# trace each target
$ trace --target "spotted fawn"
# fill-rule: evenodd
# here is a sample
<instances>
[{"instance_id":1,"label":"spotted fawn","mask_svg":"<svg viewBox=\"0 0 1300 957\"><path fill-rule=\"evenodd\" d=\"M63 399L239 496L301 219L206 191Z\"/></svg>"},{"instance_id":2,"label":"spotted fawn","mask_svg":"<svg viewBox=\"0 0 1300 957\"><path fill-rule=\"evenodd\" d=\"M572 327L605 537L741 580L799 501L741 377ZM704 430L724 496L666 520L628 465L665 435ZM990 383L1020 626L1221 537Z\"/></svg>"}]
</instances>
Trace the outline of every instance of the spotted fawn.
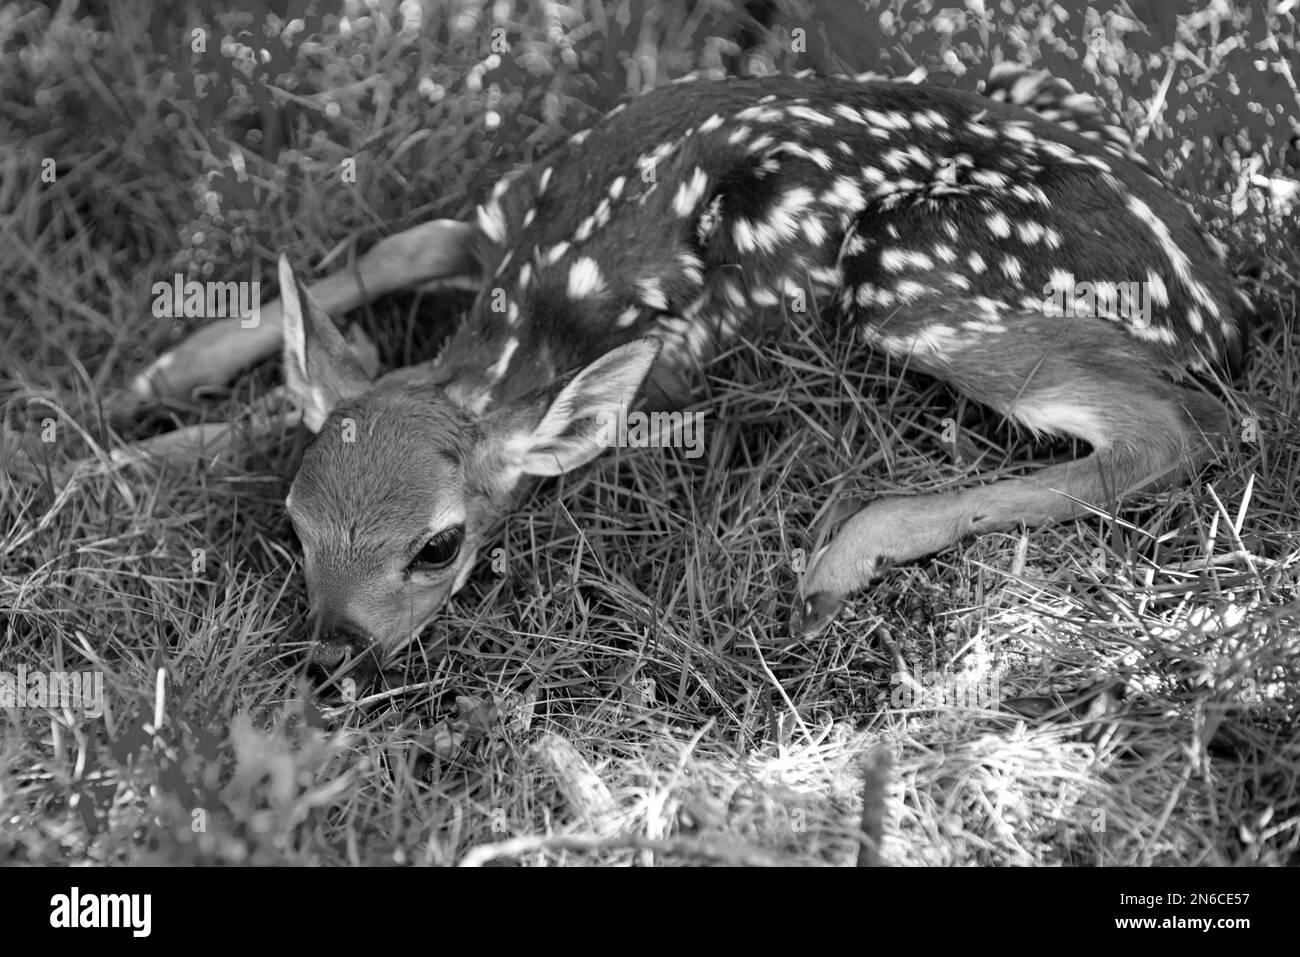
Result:
<instances>
[{"instance_id":1,"label":"spotted fawn","mask_svg":"<svg viewBox=\"0 0 1300 957\"><path fill-rule=\"evenodd\" d=\"M1230 420L1222 403L1191 384L1186 372L1228 368L1240 354L1245 306L1218 244L1084 97L1048 76L1003 68L990 79L984 95L921 83L862 78L775 77L677 82L627 102L532 166L497 183L472 225L442 221L421 236L418 253L439 265L388 267L413 282L458 272L473 276L481 293L435 361L375 386L333 324L281 259L283 343L287 382L317 440L307 451L285 504L302 543L320 664L390 653L411 641L470 576L478 550L533 477L566 474L603 451L601 424L642 395L679 401L687 397L697 369L741 336L758 337L786 323L821 323L938 378L1031 431L1083 439L1090 454L1018 477L948 492L878 499L855 514L808 563L794 617L796 628L812 632L834 616L842 600L893 564L914 561L976 533L1062 521L1111 504L1136 487L1167 487L1203 463ZM801 294L818 308L790 309Z\"/></svg>"}]
</instances>

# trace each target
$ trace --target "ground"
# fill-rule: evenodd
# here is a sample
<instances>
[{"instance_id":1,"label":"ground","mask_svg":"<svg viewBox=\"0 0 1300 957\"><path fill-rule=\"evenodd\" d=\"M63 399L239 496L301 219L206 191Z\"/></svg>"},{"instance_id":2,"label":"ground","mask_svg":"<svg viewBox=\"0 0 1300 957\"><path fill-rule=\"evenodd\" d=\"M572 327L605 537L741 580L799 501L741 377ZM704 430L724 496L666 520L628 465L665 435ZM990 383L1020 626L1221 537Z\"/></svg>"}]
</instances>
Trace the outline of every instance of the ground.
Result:
<instances>
[{"instance_id":1,"label":"ground","mask_svg":"<svg viewBox=\"0 0 1300 957\"><path fill-rule=\"evenodd\" d=\"M1139 3L1039 19L1036 12L869 2L817 18L808 3L514 4L347 2L271 5L250 0L167 14L142 3L10 4L0 10L4 102L0 107L0 366L7 478L0 479L0 672L102 672L105 712L9 706L0 723L0 860L40 862L473 863L854 863L878 824L881 862L895 864L1294 864L1300 840L1297 692L1300 687L1300 340L1296 227L1263 200L1294 180L1296 11L1231 13L1215 3L1177 20ZM272 282L276 252L326 270L392 232L438 216L466 217L503 170L532 159L631 92L702 66L748 72L929 67L971 88L999 56L1043 66L1100 97L1229 246L1258 309L1249 363L1232 388L1256 410L1230 448L1187 488L1137 501L1118 515L979 539L887 576L814 640L788 637L799 572L823 519L850 498L957 487L1073 451L1037 445L944 388L833 340L742 344L715 366L697 408L708 411L705 454L627 449L539 490L503 529L498 547L382 690L352 701L314 691L303 668L304 583L282 501L306 438L300 431L241 446L215 463L69 467L178 424L222 420L279 381L277 361L186 404L123 420L108 413L130 375L198 324L154 317L151 286L174 275ZM394 295L355 315L393 367L425 358L465 300Z\"/></svg>"}]
</instances>

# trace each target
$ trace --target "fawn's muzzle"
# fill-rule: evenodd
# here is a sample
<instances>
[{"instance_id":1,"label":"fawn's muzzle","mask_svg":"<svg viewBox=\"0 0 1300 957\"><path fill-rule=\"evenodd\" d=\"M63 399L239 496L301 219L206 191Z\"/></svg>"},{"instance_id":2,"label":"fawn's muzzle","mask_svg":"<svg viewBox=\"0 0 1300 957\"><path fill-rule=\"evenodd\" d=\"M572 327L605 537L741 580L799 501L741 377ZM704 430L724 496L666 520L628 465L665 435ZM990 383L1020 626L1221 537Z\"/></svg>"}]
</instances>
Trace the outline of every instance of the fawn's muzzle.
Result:
<instances>
[{"instance_id":1,"label":"fawn's muzzle","mask_svg":"<svg viewBox=\"0 0 1300 957\"><path fill-rule=\"evenodd\" d=\"M374 654L374 643L362 629L348 622L328 621L318 618L313 623L311 631L315 639L310 654L312 663L325 667L335 667L348 658L357 659Z\"/></svg>"}]
</instances>

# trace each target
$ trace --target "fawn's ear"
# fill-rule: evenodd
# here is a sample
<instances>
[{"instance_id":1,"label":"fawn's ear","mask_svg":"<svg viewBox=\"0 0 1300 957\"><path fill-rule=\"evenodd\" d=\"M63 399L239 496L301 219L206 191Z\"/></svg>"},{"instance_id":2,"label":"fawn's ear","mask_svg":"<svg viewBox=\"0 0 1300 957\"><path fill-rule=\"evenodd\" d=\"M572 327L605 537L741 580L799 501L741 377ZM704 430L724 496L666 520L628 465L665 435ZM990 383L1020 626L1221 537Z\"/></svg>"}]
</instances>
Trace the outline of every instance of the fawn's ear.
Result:
<instances>
[{"instance_id":1,"label":"fawn's ear","mask_svg":"<svg viewBox=\"0 0 1300 957\"><path fill-rule=\"evenodd\" d=\"M493 425L503 441L499 447L505 471L513 475L556 476L582 466L610 446L620 407L631 407L661 350L661 343L657 339L642 338L615 348L587 366L557 391L551 388L531 395L503 411Z\"/></svg>"},{"instance_id":2,"label":"fawn's ear","mask_svg":"<svg viewBox=\"0 0 1300 957\"><path fill-rule=\"evenodd\" d=\"M303 410L303 421L313 433L319 431L332 409L341 401L363 393L370 388L369 379L330 318L312 298L305 287L296 279L286 257L282 255L278 261L283 323L285 377L288 390Z\"/></svg>"}]
</instances>

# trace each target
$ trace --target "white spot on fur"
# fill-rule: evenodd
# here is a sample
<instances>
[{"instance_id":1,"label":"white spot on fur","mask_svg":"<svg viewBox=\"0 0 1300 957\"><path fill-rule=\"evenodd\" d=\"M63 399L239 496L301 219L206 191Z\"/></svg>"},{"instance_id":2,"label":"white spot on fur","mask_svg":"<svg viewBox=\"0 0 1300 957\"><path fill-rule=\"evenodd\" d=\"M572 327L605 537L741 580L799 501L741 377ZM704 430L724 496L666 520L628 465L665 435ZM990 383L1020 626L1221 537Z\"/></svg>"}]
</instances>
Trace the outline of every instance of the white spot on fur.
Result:
<instances>
[{"instance_id":1,"label":"white spot on fur","mask_svg":"<svg viewBox=\"0 0 1300 957\"><path fill-rule=\"evenodd\" d=\"M1009 238L1011 234L1011 229L1009 221L1005 215L999 211L986 218L986 222L989 229L992 234L1000 238Z\"/></svg>"},{"instance_id":2,"label":"white spot on fur","mask_svg":"<svg viewBox=\"0 0 1300 957\"><path fill-rule=\"evenodd\" d=\"M729 135L727 141L731 145L738 145L754 132L750 127L744 125L740 125L733 130Z\"/></svg>"},{"instance_id":3,"label":"white spot on fur","mask_svg":"<svg viewBox=\"0 0 1300 957\"><path fill-rule=\"evenodd\" d=\"M894 148L888 151L882 158L884 163L897 171L903 170L907 164L907 154L901 149Z\"/></svg>"},{"instance_id":4,"label":"white spot on fur","mask_svg":"<svg viewBox=\"0 0 1300 957\"><path fill-rule=\"evenodd\" d=\"M772 208L764 222L756 223L746 219L738 219L733 227L733 235L739 249L743 252L762 251L768 253L774 252L781 241L788 241L796 235L799 225L797 214L808 206L814 198L810 190L801 186L788 190Z\"/></svg>"},{"instance_id":5,"label":"white spot on fur","mask_svg":"<svg viewBox=\"0 0 1300 957\"><path fill-rule=\"evenodd\" d=\"M699 285L703 283L703 264L699 257L688 250L677 254L676 258L683 271L685 276L692 284Z\"/></svg>"},{"instance_id":6,"label":"white spot on fur","mask_svg":"<svg viewBox=\"0 0 1300 957\"><path fill-rule=\"evenodd\" d=\"M1167 307L1169 302L1168 290L1161 276L1153 270L1147 270L1146 280L1152 301L1158 306Z\"/></svg>"},{"instance_id":7,"label":"white spot on fur","mask_svg":"<svg viewBox=\"0 0 1300 957\"><path fill-rule=\"evenodd\" d=\"M1061 268L1055 268L1050 271L1048 284L1053 291L1073 299L1076 282L1073 273Z\"/></svg>"},{"instance_id":8,"label":"white spot on fur","mask_svg":"<svg viewBox=\"0 0 1300 957\"><path fill-rule=\"evenodd\" d=\"M894 287L894 292L902 301L906 302L920 297L929 291L928 287L921 283L909 279L905 279L896 283Z\"/></svg>"},{"instance_id":9,"label":"white spot on fur","mask_svg":"<svg viewBox=\"0 0 1300 957\"><path fill-rule=\"evenodd\" d=\"M819 147L807 148L797 142L787 141L782 144L782 150L793 155L800 156L812 162L821 169L829 171L833 168L834 164L828 154Z\"/></svg>"},{"instance_id":10,"label":"white spot on fur","mask_svg":"<svg viewBox=\"0 0 1300 957\"><path fill-rule=\"evenodd\" d=\"M511 360L520 343L518 338L512 337L507 341L499 358L487 371L488 376L493 383L503 378Z\"/></svg>"},{"instance_id":11,"label":"white spot on fur","mask_svg":"<svg viewBox=\"0 0 1300 957\"><path fill-rule=\"evenodd\" d=\"M968 176L971 181L992 189L1004 189L1009 185L1010 181L1006 175L996 170L981 169L970 172Z\"/></svg>"},{"instance_id":12,"label":"white spot on fur","mask_svg":"<svg viewBox=\"0 0 1300 957\"><path fill-rule=\"evenodd\" d=\"M838 103L833 107L833 111L840 117L850 122L866 125L867 121L857 111L843 103Z\"/></svg>"},{"instance_id":13,"label":"white spot on fur","mask_svg":"<svg viewBox=\"0 0 1300 957\"><path fill-rule=\"evenodd\" d=\"M1044 236L1044 229L1041 223L1031 220L1027 220L1016 224L1016 232L1019 239L1024 243L1028 245L1037 244Z\"/></svg>"},{"instance_id":14,"label":"white spot on fur","mask_svg":"<svg viewBox=\"0 0 1300 957\"><path fill-rule=\"evenodd\" d=\"M787 107L786 113L791 117L813 123L820 126L832 126L836 123L832 118L811 108L796 105Z\"/></svg>"},{"instance_id":15,"label":"white spot on fur","mask_svg":"<svg viewBox=\"0 0 1300 957\"><path fill-rule=\"evenodd\" d=\"M689 216L701 202L708 184L708 178L702 168L696 167L693 172L690 180L681 184L673 201L673 209L677 216L682 217Z\"/></svg>"},{"instance_id":16,"label":"white spot on fur","mask_svg":"<svg viewBox=\"0 0 1300 957\"><path fill-rule=\"evenodd\" d=\"M507 233L507 226L505 217L499 203L494 199L485 204L481 205L477 208L477 219L479 230L493 243L499 245L504 244Z\"/></svg>"},{"instance_id":17,"label":"white spot on fur","mask_svg":"<svg viewBox=\"0 0 1300 957\"><path fill-rule=\"evenodd\" d=\"M1077 162L1075 152L1063 144L1053 141L1044 141L1039 144L1040 151L1044 154L1060 161L1070 163Z\"/></svg>"},{"instance_id":18,"label":"white spot on fur","mask_svg":"<svg viewBox=\"0 0 1300 957\"><path fill-rule=\"evenodd\" d=\"M999 321L1001 317L1001 313L1007 308L1006 303L986 296L977 296L973 301L974 305L982 312L987 320L994 321Z\"/></svg>"},{"instance_id":19,"label":"white spot on fur","mask_svg":"<svg viewBox=\"0 0 1300 957\"><path fill-rule=\"evenodd\" d=\"M903 113L895 111L883 112L864 108L863 113L869 123L881 129L902 131L912 129L909 120Z\"/></svg>"},{"instance_id":20,"label":"white spot on fur","mask_svg":"<svg viewBox=\"0 0 1300 957\"><path fill-rule=\"evenodd\" d=\"M605 285L598 263L592 257L584 256L576 260L570 268L568 276L567 292L570 298L577 299L583 299L601 295L605 290Z\"/></svg>"},{"instance_id":21,"label":"white spot on fur","mask_svg":"<svg viewBox=\"0 0 1300 957\"><path fill-rule=\"evenodd\" d=\"M1024 144L1032 144L1037 142L1036 138L1030 130L1020 121L1009 121L1003 124L1002 131L1003 135L1008 139Z\"/></svg>"},{"instance_id":22,"label":"white spot on fur","mask_svg":"<svg viewBox=\"0 0 1300 957\"><path fill-rule=\"evenodd\" d=\"M747 108L736 114L736 118L745 122L768 123L778 123L783 119L781 111L777 109L760 105Z\"/></svg>"},{"instance_id":23,"label":"white spot on fur","mask_svg":"<svg viewBox=\"0 0 1300 957\"><path fill-rule=\"evenodd\" d=\"M866 203L864 195L853 180L845 176L839 176L832 184L831 188L822 194L821 201L825 204L847 211L856 212L862 209Z\"/></svg>"},{"instance_id":24,"label":"white spot on fur","mask_svg":"<svg viewBox=\"0 0 1300 957\"><path fill-rule=\"evenodd\" d=\"M668 310L668 303L659 280L654 278L644 278L636 281L638 295L642 302L651 308L659 310Z\"/></svg>"},{"instance_id":25,"label":"white spot on fur","mask_svg":"<svg viewBox=\"0 0 1300 957\"><path fill-rule=\"evenodd\" d=\"M923 253L902 249L887 249L881 255L881 267L889 272L900 272L910 268L928 269L933 268L933 260Z\"/></svg>"},{"instance_id":26,"label":"white spot on fur","mask_svg":"<svg viewBox=\"0 0 1300 957\"><path fill-rule=\"evenodd\" d=\"M814 267L809 270L809 277L815 284L823 286L834 286L838 285L841 279L841 274L839 269L830 265L829 267Z\"/></svg>"}]
</instances>

